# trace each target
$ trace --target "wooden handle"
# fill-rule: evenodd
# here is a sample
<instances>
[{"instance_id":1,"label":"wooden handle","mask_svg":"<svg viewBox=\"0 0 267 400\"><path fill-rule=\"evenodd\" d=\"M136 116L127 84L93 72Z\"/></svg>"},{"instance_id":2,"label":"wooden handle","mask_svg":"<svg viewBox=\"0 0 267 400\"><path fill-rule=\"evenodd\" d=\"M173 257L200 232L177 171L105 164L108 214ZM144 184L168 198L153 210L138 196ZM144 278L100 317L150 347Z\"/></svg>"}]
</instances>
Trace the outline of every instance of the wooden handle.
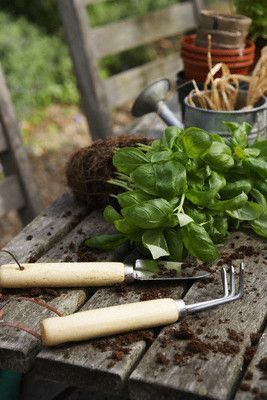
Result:
<instances>
[{"instance_id":1,"label":"wooden handle","mask_svg":"<svg viewBox=\"0 0 267 400\"><path fill-rule=\"evenodd\" d=\"M173 323L179 319L179 307L177 302L171 298L166 298L121 305L99 309L95 309L87 311L79 312L75 314L64 317L58 317L45 319L41 323L41 334L43 345L52 346L63 343L73 341L80 341L105 336L163 325Z\"/></svg>"},{"instance_id":2,"label":"wooden handle","mask_svg":"<svg viewBox=\"0 0 267 400\"><path fill-rule=\"evenodd\" d=\"M20 270L17 264L12 264L2 265L0 268L0 288L16 288L39 287L74 287L97 286L106 286L124 282L125 276L124 267L124 263L114 262L64 262L60 263L42 263L22 264L25 270Z\"/></svg>"}]
</instances>

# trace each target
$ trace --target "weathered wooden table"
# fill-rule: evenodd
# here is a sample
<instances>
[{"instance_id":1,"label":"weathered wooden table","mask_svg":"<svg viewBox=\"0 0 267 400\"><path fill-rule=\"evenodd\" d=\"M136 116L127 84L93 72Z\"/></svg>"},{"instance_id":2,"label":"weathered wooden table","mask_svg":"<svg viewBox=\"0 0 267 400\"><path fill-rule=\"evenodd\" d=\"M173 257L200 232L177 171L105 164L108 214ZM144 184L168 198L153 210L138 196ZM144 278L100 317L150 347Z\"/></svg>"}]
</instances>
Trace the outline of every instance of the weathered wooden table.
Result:
<instances>
[{"instance_id":1,"label":"weathered wooden table","mask_svg":"<svg viewBox=\"0 0 267 400\"><path fill-rule=\"evenodd\" d=\"M0 368L14 370L25 373L32 378L60 382L66 386L99 394L89 398L157 399L231 399L242 400L267 398L267 376L259 366L260 360L267 356L267 330L265 326L267 306L266 285L267 257L267 242L241 232L234 232L223 250L223 257L229 257L237 266L242 258L246 265L245 292L243 299L208 312L188 317L186 321L193 332L194 338L181 339L178 333L182 323L133 335L129 334L75 344L70 344L54 348L43 348L39 339L31 334L13 327L0 326ZM0 301L3 321L18 322L37 332L41 320L55 313L27 299L28 294L39 297L63 314L69 314L78 311L160 297L184 298L187 303L194 302L218 296L220 291L219 265L215 281L208 283L194 283L191 287L174 283L170 284L130 285L126 288L70 289L24 293L20 302L16 298L21 294L9 292L8 303L3 293ZM86 238L94 234L111 231L111 227L103 221L101 211L88 211L84 206L77 204L70 192L65 194L41 214L7 245L6 249L13 251L22 263L28 261L77 261L81 256L81 245ZM129 248L119 248L114 251L88 253L87 260L123 260L129 256ZM144 130L148 127L160 130L163 125L156 117L150 116L135 130ZM74 398L72 390L66 389L61 399ZM7 255L0 254L0 263L12 262Z\"/></svg>"}]
</instances>

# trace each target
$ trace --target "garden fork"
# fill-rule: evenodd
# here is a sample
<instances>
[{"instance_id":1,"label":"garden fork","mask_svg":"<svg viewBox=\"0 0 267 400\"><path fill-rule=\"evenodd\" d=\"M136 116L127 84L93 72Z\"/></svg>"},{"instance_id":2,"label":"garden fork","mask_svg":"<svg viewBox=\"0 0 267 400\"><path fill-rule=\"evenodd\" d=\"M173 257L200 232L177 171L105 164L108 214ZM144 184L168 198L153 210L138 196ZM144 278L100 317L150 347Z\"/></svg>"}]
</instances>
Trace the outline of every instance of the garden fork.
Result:
<instances>
[{"instance_id":1,"label":"garden fork","mask_svg":"<svg viewBox=\"0 0 267 400\"><path fill-rule=\"evenodd\" d=\"M170 298L158 299L97 309L79 312L69 316L44 319L41 323L41 335L43 344L51 346L71 341L79 341L142 329L145 329L170 324L187 315L210 309L236 300L241 298L243 294L244 284L244 264L241 262L239 276L239 287L236 291L235 276L235 270L232 265L229 272L230 280L228 287L226 268L222 268L223 297L193 304L186 305L183 300L175 300Z\"/></svg>"}]
</instances>

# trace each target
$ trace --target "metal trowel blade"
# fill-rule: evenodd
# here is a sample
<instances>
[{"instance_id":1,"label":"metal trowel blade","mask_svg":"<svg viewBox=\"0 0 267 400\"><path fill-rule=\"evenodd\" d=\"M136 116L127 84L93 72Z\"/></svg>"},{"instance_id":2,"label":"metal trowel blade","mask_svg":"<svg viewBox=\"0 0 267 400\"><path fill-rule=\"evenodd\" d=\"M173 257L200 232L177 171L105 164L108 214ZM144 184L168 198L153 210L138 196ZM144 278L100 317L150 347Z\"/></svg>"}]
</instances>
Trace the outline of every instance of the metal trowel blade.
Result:
<instances>
[{"instance_id":1,"label":"metal trowel blade","mask_svg":"<svg viewBox=\"0 0 267 400\"><path fill-rule=\"evenodd\" d=\"M135 265L134 272L134 276L136 280L141 280L145 281L152 280L170 281L175 280L196 280L209 278L212 276L209 272L198 269L195 267L184 267L184 263L180 262L165 261L153 260L145 260L137 259Z\"/></svg>"}]
</instances>

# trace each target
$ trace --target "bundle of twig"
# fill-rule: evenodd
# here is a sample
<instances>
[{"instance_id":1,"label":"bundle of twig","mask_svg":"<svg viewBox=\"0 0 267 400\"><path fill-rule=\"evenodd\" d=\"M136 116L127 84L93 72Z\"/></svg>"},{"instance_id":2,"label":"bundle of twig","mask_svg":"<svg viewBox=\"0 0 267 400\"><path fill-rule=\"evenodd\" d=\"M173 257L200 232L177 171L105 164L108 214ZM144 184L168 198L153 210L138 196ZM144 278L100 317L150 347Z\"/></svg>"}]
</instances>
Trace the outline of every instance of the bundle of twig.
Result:
<instances>
[{"instance_id":1,"label":"bundle of twig","mask_svg":"<svg viewBox=\"0 0 267 400\"><path fill-rule=\"evenodd\" d=\"M254 105L260 97L267 94L267 46L265 46L262 50L260 59L259 60L253 71L250 82L248 93L247 101L247 105Z\"/></svg>"},{"instance_id":2,"label":"bundle of twig","mask_svg":"<svg viewBox=\"0 0 267 400\"><path fill-rule=\"evenodd\" d=\"M200 107L204 109L219 110L224 110L229 111L235 109L237 97L239 89L239 82L241 81L250 82L250 78L242 75L231 74L227 65L222 63L218 63L210 69L204 84L204 90L200 90L194 80L193 82L195 90L191 91L189 95L188 102L191 105ZM221 71L221 78L215 78L215 75Z\"/></svg>"},{"instance_id":3,"label":"bundle of twig","mask_svg":"<svg viewBox=\"0 0 267 400\"><path fill-rule=\"evenodd\" d=\"M263 49L261 57L256 66L251 76L247 76L235 74L231 74L229 67L223 63L218 63L212 67L211 53L210 52L211 45L209 45L208 58L209 69L210 69L204 84L204 90L200 90L194 80L193 83L195 89L189 93L188 102L191 106L218 111L230 111L235 109L239 90L239 84L241 81L249 83L248 95L247 96L246 108L250 108L254 106L260 97L267 93L267 46ZM221 75L218 79L214 76L221 71Z\"/></svg>"}]
</instances>

